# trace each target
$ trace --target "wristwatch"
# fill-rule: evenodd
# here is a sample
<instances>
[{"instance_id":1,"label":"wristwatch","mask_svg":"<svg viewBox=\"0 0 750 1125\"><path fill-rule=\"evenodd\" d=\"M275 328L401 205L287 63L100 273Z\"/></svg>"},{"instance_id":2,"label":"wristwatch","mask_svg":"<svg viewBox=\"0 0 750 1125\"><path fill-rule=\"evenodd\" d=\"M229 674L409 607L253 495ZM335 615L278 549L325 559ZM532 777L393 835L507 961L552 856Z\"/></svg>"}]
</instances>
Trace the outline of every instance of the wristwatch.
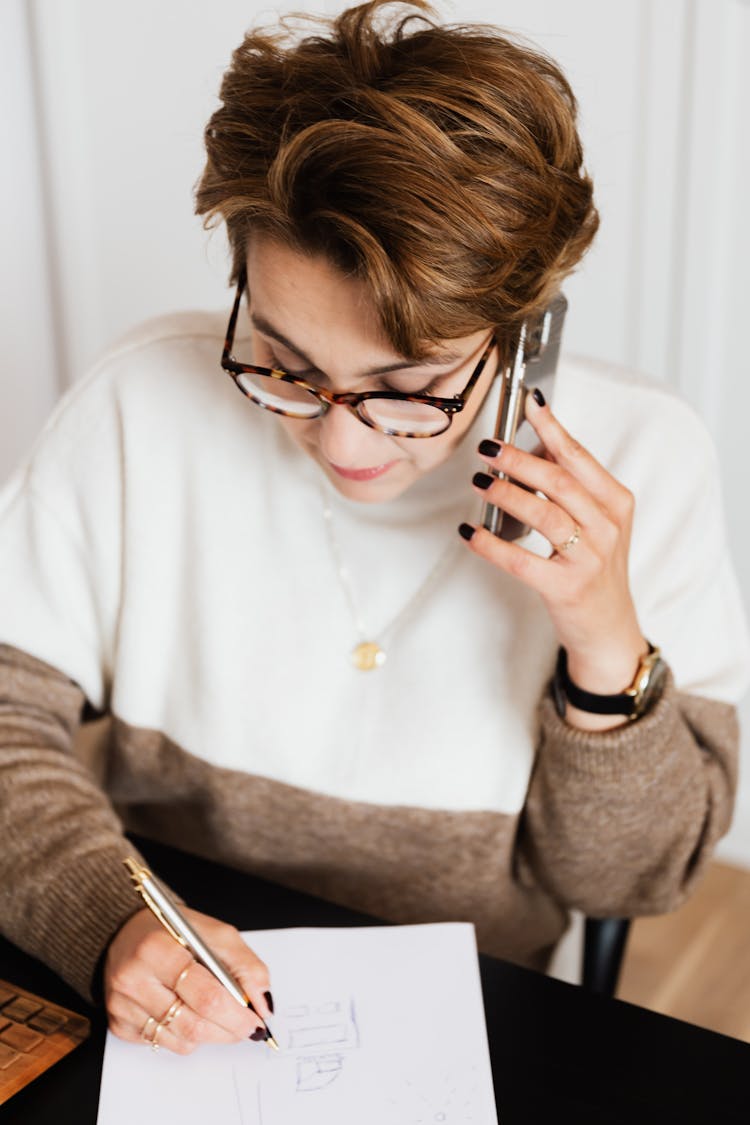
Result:
<instances>
[{"instance_id":1,"label":"wristwatch","mask_svg":"<svg viewBox=\"0 0 750 1125\"><path fill-rule=\"evenodd\" d=\"M555 672L552 683L552 693L558 715L564 718L567 702L581 711L597 714L616 715L626 715L631 721L639 718L658 697L662 689L667 667L658 648L649 643L649 651L641 658L633 682L623 693L607 695L588 692L574 684L569 677L567 669L567 654L563 647L559 648Z\"/></svg>"}]
</instances>

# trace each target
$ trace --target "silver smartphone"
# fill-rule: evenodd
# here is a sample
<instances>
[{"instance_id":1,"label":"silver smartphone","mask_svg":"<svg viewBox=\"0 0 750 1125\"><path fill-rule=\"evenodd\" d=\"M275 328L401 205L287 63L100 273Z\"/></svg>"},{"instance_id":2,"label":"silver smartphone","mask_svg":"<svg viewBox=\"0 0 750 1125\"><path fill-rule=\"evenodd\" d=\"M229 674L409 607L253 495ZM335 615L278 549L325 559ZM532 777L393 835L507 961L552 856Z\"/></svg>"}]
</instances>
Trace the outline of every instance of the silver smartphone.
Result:
<instances>
[{"instance_id":1,"label":"silver smartphone","mask_svg":"<svg viewBox=\"0 0 750 1125\"><path fill-rule=\"evenodd\" d=\"M524 322L514 352L512 363L502 372L500 394L494 437L503 444L511 443L530 452L538 450L538 440L533 430L524 420L524 407L529 385L539 387L547 401L551 402L561 343L563 327L568 304L566 297L561 291L542 312ZM480 524L498 537L509 540L517 539L528 532L528 527L496 506L485 502L482 509ZM505 480L506 474L499 472L492 474Z\"/></svg>"}]
</instances>

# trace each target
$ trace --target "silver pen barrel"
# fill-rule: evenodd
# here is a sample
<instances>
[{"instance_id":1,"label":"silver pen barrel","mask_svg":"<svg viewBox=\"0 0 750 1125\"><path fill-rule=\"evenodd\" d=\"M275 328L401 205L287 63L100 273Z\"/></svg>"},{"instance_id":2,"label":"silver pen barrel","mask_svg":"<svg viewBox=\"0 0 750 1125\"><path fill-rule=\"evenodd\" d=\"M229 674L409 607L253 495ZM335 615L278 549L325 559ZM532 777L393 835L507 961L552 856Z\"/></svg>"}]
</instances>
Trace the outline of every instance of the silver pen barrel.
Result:
<instances>
[{"instance_id":1,"label":"silver pen barrel","mask_svg":"<svg viewBox=\"0 0 750 1125\"><path fill-rule=\"evenodd\" d=\"M166 889L160 886L148 868L132 857L127 857L123 861L138 892L152 913L176 941L191 952L196 961L203 965L243 1007L248 1007L258 1016L257 1009L227 968L211 951L171 898ZM279 1046L266 1020L259 1016L265 1030L265 1040L267 1045L278 1052Z\"/></svg>"},{"instance_id":2,"label":"silver pen barrel","mask_svg":"<svg viewBox=\"0 0 750 1125\"><path fill-rule=\"evenodd\" d=\"M184 916L178 910L153 877L142 878L142 886L174 931L182 938L182 942L198 961L213 974L241 1005L248 1007L249 1000L223 964L207 947L199 935Z\"/></svg>"}]
</instances>

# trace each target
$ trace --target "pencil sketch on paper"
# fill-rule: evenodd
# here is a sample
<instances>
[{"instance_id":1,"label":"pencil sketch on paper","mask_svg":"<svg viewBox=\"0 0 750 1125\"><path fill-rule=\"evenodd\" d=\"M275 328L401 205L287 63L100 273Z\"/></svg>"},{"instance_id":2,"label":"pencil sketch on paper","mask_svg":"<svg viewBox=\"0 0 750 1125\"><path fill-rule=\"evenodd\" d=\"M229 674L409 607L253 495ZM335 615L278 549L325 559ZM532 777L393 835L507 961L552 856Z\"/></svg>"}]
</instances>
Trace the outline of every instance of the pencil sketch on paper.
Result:
<instances>
[{"instance_id":1,"label":"pencil sketch on paper","mask_svg":"<svg viewBox=\"0 0 750 1125\"><path fill-rule=\"evenodd\" d=\"M296 1076L296 1091L299 1093L317 1090L329 1085L339 1076L343 1066L343 1056L338 1054L329 1054L317 1056L303 1056L297 1059Z\"/></svg>"},{"instance_id":2,"label":"pencil sketch on paper","mask_svg":"<svg viewBox=\"0 0 750 1125\"><path fill-rule=\"evenodd\" d=\"M286 1053L305 1052L296 1057L296 1093L307 1093L329 1087L343 1072L346 1057L342 1052L359 1048L359 1035L354 998L350 997L289 1006L280 1012Z\"/></svg>"},{"instance_id":3,"label":"pencil sketch on paper","mask_svg":"<svg viewBox=\"0 0 750 1125\"><path fill-rule=\"evenodd\" d=\"M245 1119L243 1111L243 1104L238 1082L236 1067L232 1067L232 1074L233 1084L237 1107L239 1121L239 1125L245 1125Z\"/></svg>"},{"instance_id":4,"label":"pencil sketch on paper","mask_svg":"<svg viewBox=\"0 0 750 1125\"><path fill-rule=\"evenodd\" d=\"M307 1106L303 1118L308 1121L307 1112L315 1112L310 1098L317 1105L316 1095L334 1086L345 1072L347 1055L360 1047L360 1035L354 998L348 995L340 998L289 1005L278 1010L274 1023L274 1033L282 1049L279 1055L265 1054L261 1070L252 1076L233 1068L239 1115L239 1125L263 1125L267 1121L285 1120L290 1125L295 1113L294 1105ZM239 1088L244 1089L244 1104Z\"/></svg>"},{"instance_id":5,"label":"pencil sketch on paper","mask_svg":"<svg viewBox=\"0 0 750 1125\"><path fill-rule=\"evenodd\" d=\"M337 1051L359 1047L359 1033L353 997L344 999L294 1006L281 1011L285 1044L287 1051L306 1050L318 1047L335 1047Z\"/></svg>"},{"instance_id":6,"label":"pencil sketch on paper","mask_svg":"<svg viewBox=\"0 0 750 1125\"><path fill-rule=\"evenodd\" d=\"M393 1109L392 1125L469 1125L476 1120L474 1113L476 1102L478 1079L476 1066L469 1066L462 1075L460 1080L446 1071L438 1076L434 1074L394 1076L390 1086L389 1101Z\"/></svg>"}]
</instances>

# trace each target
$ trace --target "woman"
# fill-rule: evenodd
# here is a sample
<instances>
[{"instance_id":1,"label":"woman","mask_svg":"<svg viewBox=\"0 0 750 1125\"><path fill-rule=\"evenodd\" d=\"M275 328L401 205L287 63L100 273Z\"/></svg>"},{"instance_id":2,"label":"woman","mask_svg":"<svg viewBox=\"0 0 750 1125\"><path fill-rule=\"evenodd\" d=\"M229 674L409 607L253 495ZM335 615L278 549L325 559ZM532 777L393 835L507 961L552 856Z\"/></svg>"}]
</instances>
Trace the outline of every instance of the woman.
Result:
<instances>
[{"instance_id":1,"label":"woman","mask_svg":"<svg viewBox=\"0 0 750 1125\"><path fill-rule=\"evenodd\" d=\"M661 387L590 362L565 361L551 407L537 391L524 406L544 456L492 441L498 382L524 321L548 303L592 241L598 221L575 127L575 98L552 61L487 29L439 29L417 12L400 21L376 3L349 10L314 37L250 34L235 54L206 134L207 164L197 192L198 213L227 221L237 290L227 338L213 315L183 315L148 325L110 353L60 406L29 461L7 489L1 511L2 769L7 937L43 958L86 996L102 991L114 1033L176 1051L261 1034L259 1017L242 1009L135 902L121 859L131 851L121 826L399 922L472 919L482 950L544 968L574 906L594 915L651 913L674 908L689 892L731 817L738 740L735 705L748 680L748 641L723 533L714 453L696 416ZM272 1012L269 971L221 921L190 914L245 987L261 1018ZM84 704L112 716L103 788L69 752ZM485 499L533 529L510 543L477 526ZM627 691L639 676L649 682L633 716Z\"/></svg>"}]
</instances>

